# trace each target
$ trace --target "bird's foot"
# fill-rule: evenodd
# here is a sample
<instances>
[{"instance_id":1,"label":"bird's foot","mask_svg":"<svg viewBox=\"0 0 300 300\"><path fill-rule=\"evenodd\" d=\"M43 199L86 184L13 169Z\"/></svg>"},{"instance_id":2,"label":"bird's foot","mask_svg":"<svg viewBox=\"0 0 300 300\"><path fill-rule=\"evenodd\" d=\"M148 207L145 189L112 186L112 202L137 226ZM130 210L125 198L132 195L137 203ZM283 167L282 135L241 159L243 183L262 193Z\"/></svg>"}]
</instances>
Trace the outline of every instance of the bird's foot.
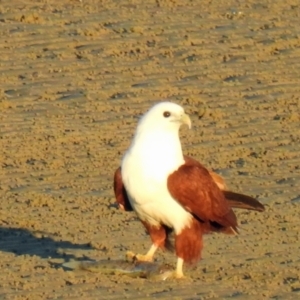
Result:
<instances>
[{"instance_id":1,"label":"bird's foot","mask_svg":"<svg viewBox=\"0 0 300 300\"><path fill-rule=\"evenodd\" d=\"M148 255L136 254L131 251L128 251L126 254L126 260L128 261L137 262L135 261L142 262L152 262L153 260L153 256Z\"/></svg>"},{"instance_id":2,"label":"bird's foot","mask_svg":"<svg viewBox=\"0 0 300 300\"><path fill-rule=\"evenodd\" d=\"M179 273L176 271L167 271L159 275L159 277L161 280L176 279L185 279L188 277L185 277L183 273Z\"/></svg>"}]
</instances>

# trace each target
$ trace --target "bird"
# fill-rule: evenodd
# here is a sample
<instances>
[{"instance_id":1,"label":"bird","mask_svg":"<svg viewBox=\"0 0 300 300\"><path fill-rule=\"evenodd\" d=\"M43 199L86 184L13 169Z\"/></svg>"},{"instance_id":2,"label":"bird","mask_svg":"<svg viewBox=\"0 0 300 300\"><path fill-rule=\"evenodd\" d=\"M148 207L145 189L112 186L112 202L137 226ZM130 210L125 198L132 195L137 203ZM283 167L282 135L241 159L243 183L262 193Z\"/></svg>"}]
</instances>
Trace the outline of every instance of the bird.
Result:
<instances>
[{"instance_id":1,"label":"bird","mask_svg":"<svg viewBox=\"0 0 300 300\"><path fill-rule=\"evenodd\" d=\"M227 234L239 234L238 221L232 208L239 208L260 211L264 211L264 205L254 198L228 190L224 180L220 175L206 168L194 158L184 155L179 135L180 127L186 125L191 128L191 119L182 106L172 102L159 102L150 108L140 119L128 150L124 154L120 165L114 173L113 187L116 201L120 209L127 211L134 211L150 236L152 244L149 250L145 255L128 252L137 261L153 261L154 255L158 248L169 250L175 252L177 259L176 267L172 273L175 278L184 278L183 266L197 263L201 258L201 252L203 248L203 235L212 232L221 232ZM174 233L174 242L170 241L170 233Z\"/></svg>"}]
</instances>

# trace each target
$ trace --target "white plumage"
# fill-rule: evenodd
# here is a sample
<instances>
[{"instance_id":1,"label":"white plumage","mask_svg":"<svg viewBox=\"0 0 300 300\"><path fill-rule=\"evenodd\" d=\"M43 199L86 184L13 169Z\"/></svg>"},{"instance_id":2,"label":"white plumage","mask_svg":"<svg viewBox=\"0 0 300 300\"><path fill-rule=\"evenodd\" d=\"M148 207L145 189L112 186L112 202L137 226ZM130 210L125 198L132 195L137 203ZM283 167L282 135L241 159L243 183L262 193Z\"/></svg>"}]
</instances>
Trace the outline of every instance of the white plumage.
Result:
<instances>
[{"instance_id":1,"label":"white plumage","mask_svg":"<svg viewBox=\"0 0 300 300\"><path fill-rule=\"evenodd\" d=\"M184 123L190 127L190 119L184 112L183 108L176 104L168 102L163 102L156 105L145 114L139 123L134 137L130 147L123 157L121 168L123 181L128 195L129 201L141 220L146 221L152 225L160 226L161 223L173 228L176 234L180 233L182 229L188 225L191 219L190 213L185 210L170 194L167 187L167 177L185 163L179 138L179 127Z\"/></svg>"}]
</instances>

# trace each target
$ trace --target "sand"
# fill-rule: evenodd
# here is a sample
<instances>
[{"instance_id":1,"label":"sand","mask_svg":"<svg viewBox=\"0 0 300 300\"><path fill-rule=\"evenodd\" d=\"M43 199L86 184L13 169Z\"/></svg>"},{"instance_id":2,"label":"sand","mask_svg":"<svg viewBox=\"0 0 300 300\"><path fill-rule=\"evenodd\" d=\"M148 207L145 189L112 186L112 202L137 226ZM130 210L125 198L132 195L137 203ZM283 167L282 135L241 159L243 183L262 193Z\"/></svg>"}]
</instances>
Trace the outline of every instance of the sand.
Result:
<instances>
[{"instance_id":1,"label":"sand","mask_svg":"<svg viewBox=\"0 0 300 300\"><path fill-rule=\"evenodd\" d=\"M298 0L276 1L195 1L181 0L165 1L57 0L6 0L0 2L0 148L0 193L1 197L0 216L0 299L142 299L150 297L165 299L294 299L300 297L300 246L299 237L300 191L300 153L299 149L300 131L300 35L299 26L300 8ZM160 281L97 273L65 270L60 264L72 260L91 259L98 260L123 258L127 250L145 252L151 242L133 213L126 213L114 208L112 177L132 136L139 116L154 103L166 99L182 104L193 120L193 129L182 128L181 135L184 153L194 157L223 176L231 189L257 197L267 207L264 213L237 211L242 230L240 236L206 235L202 261L196 267L185 270L188 279ZM174 264L176 260L172 254L158 252L157 262ZM204 118L198 119L205 105L207 110Z\"/></svg>"}]
</instances>

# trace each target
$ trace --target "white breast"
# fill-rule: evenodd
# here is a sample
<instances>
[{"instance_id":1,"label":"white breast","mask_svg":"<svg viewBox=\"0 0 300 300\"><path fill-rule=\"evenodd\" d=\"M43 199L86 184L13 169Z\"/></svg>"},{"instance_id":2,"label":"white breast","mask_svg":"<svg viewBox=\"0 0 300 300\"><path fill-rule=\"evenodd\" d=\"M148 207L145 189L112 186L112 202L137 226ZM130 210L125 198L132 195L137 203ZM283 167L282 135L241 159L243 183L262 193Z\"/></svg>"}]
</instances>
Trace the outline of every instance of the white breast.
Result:
<instances>
[{"instance_id":1,"label":"white breast","mask_svg":"<svg viewBox=\"0 0 300 300\"><path fill-rule=\"evenodd\" d=\"M141 219L155 225L162 223L172 228L178 233L190 222L191 216L177 201L173 199L168 190L167 185L167 179L170 174L179 168L184 162L180 142L178 136L173 136L169 134L157 133L149 135L145 138L139 138L131 147L125 155L122 162L122 176L131 204Z\"/></svg>"}]
</instances>

